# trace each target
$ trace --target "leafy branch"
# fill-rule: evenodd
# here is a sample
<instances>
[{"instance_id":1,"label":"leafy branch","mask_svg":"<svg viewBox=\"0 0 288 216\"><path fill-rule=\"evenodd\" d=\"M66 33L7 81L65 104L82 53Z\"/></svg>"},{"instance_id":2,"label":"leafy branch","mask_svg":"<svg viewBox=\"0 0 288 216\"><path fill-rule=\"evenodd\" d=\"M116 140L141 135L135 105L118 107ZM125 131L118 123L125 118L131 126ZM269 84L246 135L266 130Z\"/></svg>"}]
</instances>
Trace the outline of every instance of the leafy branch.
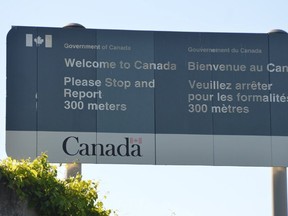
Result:
<instances>
[{"instance_id":1,"label":"leafy branch","mask_svg":"<svg viewBox=\"0 0 288 216\"><path fill-rule=\"evenodd\" d=\"M27 199L29 206L34 208L41 216L52 216L56 215L63 216L108 216L113 212L104 208L102 202L98 200L97 187L97 183L90 180L82 180L81 174L71 178L63 180L57 179L57 168L48 163L46 154L43 154L33 161L27 160L22 160L18 161L10 158L0 161L0 182L6 185L10 188L14 190L21 199Z\"/></svg>"}]
</instances>

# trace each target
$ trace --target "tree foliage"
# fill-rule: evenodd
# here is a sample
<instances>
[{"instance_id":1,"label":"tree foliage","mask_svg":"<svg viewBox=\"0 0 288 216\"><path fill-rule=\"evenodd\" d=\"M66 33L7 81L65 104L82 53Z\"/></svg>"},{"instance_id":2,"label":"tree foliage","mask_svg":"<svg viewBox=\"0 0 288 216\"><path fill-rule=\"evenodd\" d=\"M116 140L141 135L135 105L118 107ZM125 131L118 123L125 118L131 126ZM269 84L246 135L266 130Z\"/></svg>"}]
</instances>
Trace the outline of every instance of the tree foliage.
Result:
<instances>
[{"instance_id":1,"label":"tree foliage","mask_svg":"<svg viewBox=\"0 0 288 216\"><path fill-rule=\"evenodd\" d=\"M111 214L111 210L104 209L102 202L98 200L97 189L97 183L90 180L82 180L81 174L76 176L76 177L63 180L57 179L57 168L48 163L46 154L43 154L33 161L27 160L21 160L19 161L8 158L0 162L0 181L7 185L10 188L14 190L21 199L27 199L29 206L34 208L41 216L53 216L57 215L62 216L108 216Z\"/></svg>"}]
</instances>

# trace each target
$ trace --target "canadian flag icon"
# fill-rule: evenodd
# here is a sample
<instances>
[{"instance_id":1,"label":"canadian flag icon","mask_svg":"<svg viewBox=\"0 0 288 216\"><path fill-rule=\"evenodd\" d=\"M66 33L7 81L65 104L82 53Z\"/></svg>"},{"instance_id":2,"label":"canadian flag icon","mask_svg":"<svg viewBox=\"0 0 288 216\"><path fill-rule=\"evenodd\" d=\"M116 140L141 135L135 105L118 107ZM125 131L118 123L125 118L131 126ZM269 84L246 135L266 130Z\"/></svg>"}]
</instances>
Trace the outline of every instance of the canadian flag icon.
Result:
<instances>
[{"instance_id":1,"label":"canadian flag icon","mask_svg":"<svg viewBox=\"0 0 288 216\"><path fill-rule=\"evenodd\" d=\"M129 143L132 144L142 144L142 137L134 138L136 137L130 137Z\"/></svg>"},{"instance_id":2,"label":"canadian flag icon","mask_svg":"<svg viewBox=\"0 0 288 216\"><path fill-rule=\"evenodd\" d=\"M34 42L37 47L38 47L42 45L44 42L45 48L52 48L52 35L45 35L44 39L40 36L38 36L34 38L33 35L34 34L26 34L26 47L33 47Z\"/></svg>"}]
</instances>

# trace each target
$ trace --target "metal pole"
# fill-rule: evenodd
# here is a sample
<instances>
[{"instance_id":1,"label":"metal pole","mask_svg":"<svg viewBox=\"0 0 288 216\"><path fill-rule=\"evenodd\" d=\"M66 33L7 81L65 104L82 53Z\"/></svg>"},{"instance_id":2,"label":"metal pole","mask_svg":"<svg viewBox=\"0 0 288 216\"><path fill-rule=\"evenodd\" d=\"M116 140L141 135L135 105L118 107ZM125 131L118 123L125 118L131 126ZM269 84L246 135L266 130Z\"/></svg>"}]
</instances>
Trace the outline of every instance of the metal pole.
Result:
<instances>
[{"instance_id":1,"label":"metal pole","mask_svg":"<svg viewBox=\"0 0 288 216\"><path fill-rule=\"evenodd\" d=\"M286 167L273 167L273 174L272 172L273 178L272 182L273 186L273 216L287 216L287 178Z\"/></svg>"},{"instance_id":2,"label":"metal pole","mask_svg":"<svg viewBox=\"0 0 288 216\"><path fill-rule=\"evenodd\" d=\"M81 163L67 163L66 166L66 178L72 177L76 177L77 174L80 174L81 176L82 172ZM76 23L71 23L63 27L66 28L86 28L80 24Z\"/></svg>"},{"instance_id":3,"label":"metal pole","mask_svg":"<svg viewBox=\"0 0 288 216\"><path fill-rule=\"evenodd\" d=\"M273 193L273 216L287 216L287 178L286 167L273 167L272 175ZM270 30L269 34L286 34L288 33L283 30L279 29L275 29L271 31Z\"/></svg>"},{"instance_id":4,"label":"metal pole","mask_svg":"<svg viewBox=\"0 0 288 216\"><path fill-rule=\"evenodd\" d=\"M72 177L76 177L78 173L79 174L81 175L82 168L81 167L81 163L67 163L66 166L66 178Z\"/></svg>"}]
</instances>

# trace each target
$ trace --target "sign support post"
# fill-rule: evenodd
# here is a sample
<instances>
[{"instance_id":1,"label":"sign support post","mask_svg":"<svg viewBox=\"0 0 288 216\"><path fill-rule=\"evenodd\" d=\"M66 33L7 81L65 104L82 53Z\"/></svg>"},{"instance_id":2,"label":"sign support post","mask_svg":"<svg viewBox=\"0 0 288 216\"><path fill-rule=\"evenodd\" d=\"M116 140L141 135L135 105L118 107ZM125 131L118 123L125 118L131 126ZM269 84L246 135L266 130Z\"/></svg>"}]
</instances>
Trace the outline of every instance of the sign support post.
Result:
<instances>
[{"instance_id":1,"label":"sign support post","mask_svg":"<svg viewBox=\"0 0 288 216\"><path fill-rule=\"evenodd\" d=\"M72 177L76 177L78 173L79 174L81 175L82 174L81 171L82 171L81 167L81 163L67 163L66 166L66 175L65 177L67 178Z\"/></svg>"},{"instance_id":2,"label":"sign support post","mask_svg":"<svg viewBox=\"0 0 288 216\"><path fill-rule=\"evenodd\" d=\"M81 163L67 163L66 166L66 178L72 177L76 177L77 174L82 174L82 168ZM76 23L71 23L63 27L66 28L86 28L80 24Z\"/></svg>"},{"instance_id":3,"label":"sign support post","mask_svg":"<svg viewBox=\"0 0 288 216\"><path fill-rule=\"evenodd\" d=\"M287 216L287 178L286 167L273 167L272 174L273 199L273 216Z\"/></svg>"}]
</instances>

